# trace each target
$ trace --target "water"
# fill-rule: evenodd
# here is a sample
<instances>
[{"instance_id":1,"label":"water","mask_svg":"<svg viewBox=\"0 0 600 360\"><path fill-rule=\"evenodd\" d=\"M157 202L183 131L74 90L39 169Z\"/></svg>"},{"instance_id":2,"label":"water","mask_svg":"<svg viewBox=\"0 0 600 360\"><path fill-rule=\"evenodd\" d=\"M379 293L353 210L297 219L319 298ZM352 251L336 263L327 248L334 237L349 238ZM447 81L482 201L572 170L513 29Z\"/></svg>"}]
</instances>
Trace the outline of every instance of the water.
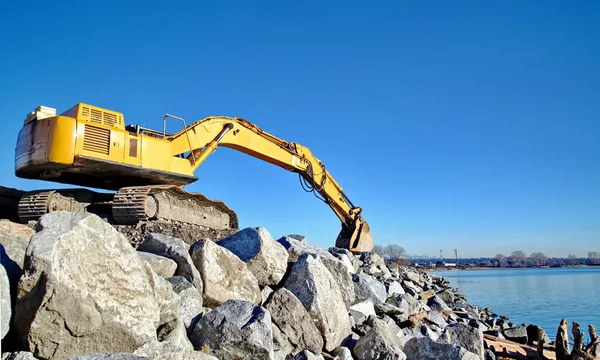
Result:
<instances>
[{"instance_id":1,"label":"water","mask_svg":"<svg viewBox=\"0 0 600 360\"><path fill-rule=\"evenodd\" d=\"M587 325L592 323L600 332L600 268L541 268L437 271L428 272L446 278L452 287L459 288L461 293L467 296L469 302L481 308L490 307L496 314L507 316L516 326L523 323L540 325L546 332L551 339L555 341L556 331L562 318L566 318L569 325L569 335L572 321L579 322L583 331L587 332Z\"/></svg>"}]
</instances>

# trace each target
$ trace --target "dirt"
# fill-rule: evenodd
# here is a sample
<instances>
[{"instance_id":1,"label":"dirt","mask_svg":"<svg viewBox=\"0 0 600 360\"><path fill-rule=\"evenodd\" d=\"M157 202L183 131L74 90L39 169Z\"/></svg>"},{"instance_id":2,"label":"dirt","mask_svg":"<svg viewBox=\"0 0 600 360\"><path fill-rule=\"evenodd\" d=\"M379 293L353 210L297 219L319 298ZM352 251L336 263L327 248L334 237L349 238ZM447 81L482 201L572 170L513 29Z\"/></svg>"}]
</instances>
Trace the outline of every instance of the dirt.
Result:
<instances>
[{"instance_id":1,"label":"dirt","mask_svg":"<svg viewBox=\"0 0 600 360\"><path fill-rule=\"evenodd\" d=\"M202 238L211 240L216 242L237 232L239 229L213 229L198 225L189 224L166 220L164 221L150 221L140 222L136 225L113 225L117 230L126 236L134 247L137 247L145 238L148 234L153 232L176 237L191 245Z\"/></svg>"}]
</instances>

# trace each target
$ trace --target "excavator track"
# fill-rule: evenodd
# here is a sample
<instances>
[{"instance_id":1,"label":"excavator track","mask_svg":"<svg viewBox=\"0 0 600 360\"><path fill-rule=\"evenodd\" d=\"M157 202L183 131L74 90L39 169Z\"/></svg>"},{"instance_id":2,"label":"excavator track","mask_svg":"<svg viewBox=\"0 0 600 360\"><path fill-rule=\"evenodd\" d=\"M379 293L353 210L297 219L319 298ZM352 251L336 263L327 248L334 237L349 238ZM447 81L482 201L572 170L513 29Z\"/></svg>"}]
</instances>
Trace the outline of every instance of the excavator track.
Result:
<instances>
[{"instance_id":1,"label":"excavator track","mask_svg":"<svg viewBox=\"0 0 600 360\"><path fill-rule=\"evenodd\" d=\"M140 221L151 219L156 215L157 207L156 202L153 197L148 196L153 187L147 186L140 187L128 187L120 189L114 196L112 208L113 218L118 224L127 225L133 225Z\"/></svg>"},{"instance_id":2,"label":"excavator track","mask_svg":"<svg viewBox=\"0 0 600 360\"><path fill-rule=\"evenodd\" d=\"M40 191L42 192L30 193L22 196L18 204L18 216L22 223L26 223L29 221L37 221L39 217L43 215L48 212L48 203L51 196L55 191Z\"/></svg>"},{"instance_id":3,"label":"excavator track","mask_svg":"<svg viewBox=\"0 0 600 360\"><path fill-rule=\"evenodd\" d=\"M18 204L18 216L21 221L25 223L29 221L36 221L41 216L48 212L55 211L85 212L88 205L93 202L96 197L104 198L107 196L83 189L57 189L55 190L44 190L28 192L22 196Z\"/></svg>"},{"instance_id":4,"label":"excavator track","mask_svg":"<svg viewBox=\"0 0 600 360\"><path fill-rule=\"evenodd\" d=\"M164 219L209 227L216 229L234 229L238 227L237 215L222 202L210 200L201 194L195 193L190 193L175 185L152 185L144 186L125 187L118 190L113 199L112 212L113 218L117 224L128 225L133 225L141 221Z\"/></svg>"}]
</instances>

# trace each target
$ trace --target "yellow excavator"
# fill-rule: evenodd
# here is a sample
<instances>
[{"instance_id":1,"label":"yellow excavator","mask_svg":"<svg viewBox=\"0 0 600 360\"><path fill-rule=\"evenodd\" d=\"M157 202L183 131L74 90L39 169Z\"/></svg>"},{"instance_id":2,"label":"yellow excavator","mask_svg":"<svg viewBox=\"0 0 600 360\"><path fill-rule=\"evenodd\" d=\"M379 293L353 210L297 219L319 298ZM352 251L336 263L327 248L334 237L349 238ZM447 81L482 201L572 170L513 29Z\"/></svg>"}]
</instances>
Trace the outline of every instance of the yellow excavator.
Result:
<instances>
[{"instance_id":1,"label":"yellow excavator","mask_svg":"<svg viewBox=\"0 0 600 360\"><path fill-rule=\"evenodd\" d=\"M15 158L15 175L21 178L37 179L113 191L116 193L103 193L80 188L40 190L25 193L19 201L18 214L21 221L36 220L45 213L58 210L93 212L106 215L117 224L135 224L139 221L162 219L200 225L217 229L237 229L238 223L237 214L220 201L212 201L201 194L184 191L183 186L199 180L194 175L195 170L220 146L231 148L298 174L305 190L312 192L329 206L341 221L342 227L335 246L355 252L372 251L374 244L369 227L362 217L362 209L353 205L319 159L303 146L277 138L242 118L219 116L211 116L187 125L184 119L170 114L164 115L162 132L137 125L126 125L122 113L83 103L78 103L57 116L55 108L40 106L28 114L18 136ZM183 129L173 134L165 132L168 118L183 122Z\"/></svg>"}]
</instances>

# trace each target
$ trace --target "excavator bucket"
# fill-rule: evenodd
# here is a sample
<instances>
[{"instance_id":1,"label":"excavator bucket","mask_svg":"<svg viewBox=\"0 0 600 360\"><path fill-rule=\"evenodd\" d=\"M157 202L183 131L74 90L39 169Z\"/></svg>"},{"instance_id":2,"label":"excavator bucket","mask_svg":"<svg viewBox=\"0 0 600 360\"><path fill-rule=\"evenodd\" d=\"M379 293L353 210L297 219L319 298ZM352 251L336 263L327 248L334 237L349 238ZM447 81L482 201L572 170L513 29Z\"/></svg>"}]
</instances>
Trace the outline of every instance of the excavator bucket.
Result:
<instances>
[{"instance_id":1,"label":"excavator bucket","mask_svg":"<svg viewBox=\"0 0 600 360\"><path fill-rule=\"evenodd\" d=\"M339 234L336 241L336 247L346 249L354 253L369 252L374 248L374 242L368 223L361 221L357 221L352 225L342 224L342 229Z\"/></svg>"}]
</instances>

